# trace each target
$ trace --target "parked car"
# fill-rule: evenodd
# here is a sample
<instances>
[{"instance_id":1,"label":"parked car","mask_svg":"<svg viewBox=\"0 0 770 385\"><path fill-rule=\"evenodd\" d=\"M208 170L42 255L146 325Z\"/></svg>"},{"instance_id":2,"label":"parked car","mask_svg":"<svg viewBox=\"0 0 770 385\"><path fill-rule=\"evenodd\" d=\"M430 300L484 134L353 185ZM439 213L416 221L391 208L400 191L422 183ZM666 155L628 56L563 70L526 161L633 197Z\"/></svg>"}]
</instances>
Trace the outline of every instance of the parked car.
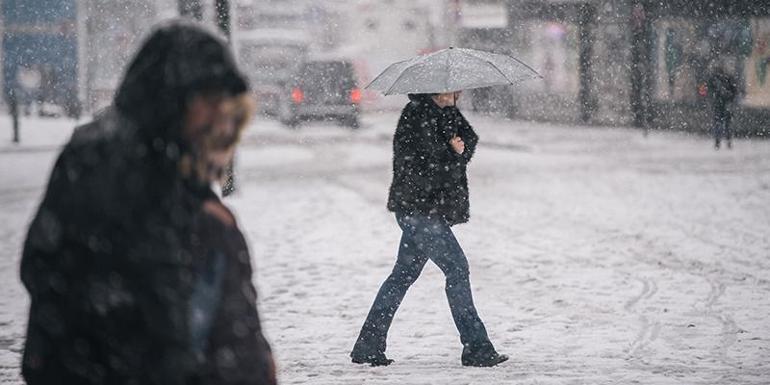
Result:
<instances>
[{"instance_id":1,"label":"parked car","mask_svg":"<svg viewBox=\"0 0 770 385\"><path fill-rule=\"evenodd\" d=\"M301 64L294 75L286 85L279 110L279 118L282 123L290 127L296 127L299 123L314 120L336 120L347 127L358 128L360 124L359 117L360 112L359 105L362 95L361 91L357 84L352 63L344 60L310 60Z\"/></svg>"},{"instance_id":2,"label":"parked car","mask_svg":"<svg viewBox=\"0 0 770 385\"><path fill-rule=\"evenodd\" d=\"M258 112L272 116L277 115L283 86L295 72L295 63L304 61L308 48L308 39L304 33L292 30L270 29L265 28L250 30L239 30L235 38L235 46L239 61L250 80L253 92L257 100Z\"/></svg>"}]
</instances>

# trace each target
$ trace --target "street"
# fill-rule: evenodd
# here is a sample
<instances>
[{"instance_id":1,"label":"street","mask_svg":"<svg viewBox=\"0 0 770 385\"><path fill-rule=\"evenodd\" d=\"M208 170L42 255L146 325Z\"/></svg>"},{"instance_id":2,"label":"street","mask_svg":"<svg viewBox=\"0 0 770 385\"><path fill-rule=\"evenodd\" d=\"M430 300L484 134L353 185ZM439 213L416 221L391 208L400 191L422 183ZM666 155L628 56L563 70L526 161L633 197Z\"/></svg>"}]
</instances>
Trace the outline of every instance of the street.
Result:
<instances>
[{"instance_id":1,"label":"street","mask_svg":"<svg viewBox=\"0 0 770 385\"><path fill-rule=\"evenodd\" d=\"M351 364L348 356L371 302L394 262L400 233L393 217L385 208L391 173L391 139L398 115L391 112L363 115L363 127L356 133L331 123L310 123L293 132L269 120L257 120L246 134L237 159L237 194L224 200L234 209L250 243L263 326L276 354L280 384L766 384L770 375L770 235L770 140L736 140L733 150L714 151L710 137L654 131L645 138L639 130L605 127L580 127L467 116L481 139L474 159L468 168L471 198L471 221L454 229L470 263L474 299L496 348L512 359L496 368L467 368L460 366L461 347L444 294L443 274L430 262L400 307L389 336L387 355L396 362L388 367L373 368ZM0 280L0 383L21 384L19 369L28 300L17 273L26 227L38 203L57 152L71 130L72 120L22 120L22 145L10 144L10 120L3 116L0 129Z\"/></svg>"}]
</instances>

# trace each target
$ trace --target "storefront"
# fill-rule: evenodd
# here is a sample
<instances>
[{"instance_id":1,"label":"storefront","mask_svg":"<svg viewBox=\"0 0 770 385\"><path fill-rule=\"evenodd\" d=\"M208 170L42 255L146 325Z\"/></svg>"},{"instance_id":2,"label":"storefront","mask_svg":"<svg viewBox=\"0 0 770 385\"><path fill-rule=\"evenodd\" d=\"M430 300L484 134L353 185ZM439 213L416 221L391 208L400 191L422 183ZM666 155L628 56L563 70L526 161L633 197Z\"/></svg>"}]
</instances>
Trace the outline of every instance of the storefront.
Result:
<instances>
[{"instance_id":1,"label":"storefront","mask_svg":"<svg viewBox=\"0 0 770 385\"><path fill-rule=\"evenodd\" d=\"M770 0L759 0L750 2L673 0L666 2L639 0L615 0L555 1L541 2L508 0L508 29L510 37L498 47L516 54L544 74L544 81L523 83L512 91L511 112L517 118L613 125L632 125L640 127L708 132L711 120L710 99L705 84L714 66L728 67L739 84L740 94L734 108L734 127L739 135L769 135L770 128Z\"/></svg>"},{"instance_id":2,"label":"storefront","mask_svg":"<svg viewBox=\"0 0 770 385\"><path fill-rule=\"evenodd\" d=\"M743 2L739 5L728 2L711 3L707 6L697 6L688 2L657 7L649 6L654 18L651 22L651 86L653 125L660 128L673 127L691 131L708 132L711 124L709 91L707 86L708 78L717 67L723 67L736 81L740 92L734 105L735 127L739 134L756 135L767 135L770 131L770 82L768 75L770 57L770 7L757 2Z\"/></svg>"},{"instance_id":3,"label":"storefront","mask_svg":"<svg viewBox=\"0 0 770 385\"><path fill-rule=\"evenodd\" d=\"M511 107L513 116L529 119L570 121L574 120L587 122L593 120L597 105L596 92L594 92L592 61L593 36L592 31L595 20L595 7L588 2L509 2L508 7L510 39L508 47L512 53L538 70L545 78L541 81L526 82L514 87Z\"/></svg>"}]
</instances>

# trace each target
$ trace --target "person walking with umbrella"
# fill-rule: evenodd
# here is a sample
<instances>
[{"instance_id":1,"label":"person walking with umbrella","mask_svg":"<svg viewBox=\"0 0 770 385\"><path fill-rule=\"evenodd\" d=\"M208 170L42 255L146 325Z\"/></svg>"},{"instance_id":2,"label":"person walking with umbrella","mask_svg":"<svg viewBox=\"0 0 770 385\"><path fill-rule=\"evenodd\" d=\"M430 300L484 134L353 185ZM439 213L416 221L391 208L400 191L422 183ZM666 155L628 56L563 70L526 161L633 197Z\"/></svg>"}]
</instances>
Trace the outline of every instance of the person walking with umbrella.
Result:
<instances>
[{"instance_id":1,"label":"person walking with umbrella","mask_svg":"<svg viewBox=\"0 0 770 385\"><path fill-rule=\"evenodd\" d=\"M461 89L490 85L490 79L472 75L457 79L444 75L459 72L442 66L455 65L471 71L463 73L477 75L486 68L472 68L483 60L474 60L483 55L493 55L478 51L454 49L448 49L433 54L394 64L370 84L368 88L383 89L386 94L399 90L407 90L410 101L402 111L393 140L393 178L389 193L387 208L394 213L402 234L395 266L380 288L350 355L354 363L378 366L388 365L394 362L385 355L387 334L395 314L409 287L416 281L427 261L432 260L446 276L446 294L454 322L459 332L463 349L461 361L464 366L492 367L508 360L508 356L498 353L490 340L486 329L476 310L472 296L467 258L452 231L451 226L469 221L469 199L466 169L475 152L478 136L456 105ZM496 79L491 80L514 84L498 67L494 72L503 75L504 80ZM537 73L532 69L528 76L534 77Z\"/></svg>"}]
</instances>

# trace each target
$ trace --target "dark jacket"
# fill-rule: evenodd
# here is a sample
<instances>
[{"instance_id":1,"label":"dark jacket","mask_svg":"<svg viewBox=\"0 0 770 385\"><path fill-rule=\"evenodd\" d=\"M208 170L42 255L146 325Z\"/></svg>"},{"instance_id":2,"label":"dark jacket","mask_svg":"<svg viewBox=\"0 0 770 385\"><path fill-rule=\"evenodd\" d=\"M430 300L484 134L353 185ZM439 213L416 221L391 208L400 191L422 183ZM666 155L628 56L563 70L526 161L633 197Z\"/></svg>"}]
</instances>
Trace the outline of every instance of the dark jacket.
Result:
<instances>
[{"instance_id":1,"label":"dark jacket","mask_svg":"<svg viewBox=\"0 0 770 385\"><path fill-rule=\"evenodd\" d=\"M708 88L713 104L713 108L716 114L721 115L729 113L728 107L736 98L738 94L738 89L737 82L734 76L731 75L721 68L717 68L711 75L708 80Z\"/></svg>"},{"instance_id":2,"label":"dark jacket","mask_svg":"<svg viewBox=\"0 0 770 385\"><path fill-rule=\"evenodd\" d=\"M409 95L410 101L402 111L393 141L393 177L388 200L388 209L395 212L411 213L415 212L430 215L442 215L451 225L469 221L469 199L466 166L473 156L478 138L471 126L456 107L439 108L428 94ZM451 148L449 141L454 135L459 135L465 143L465 150L463 154L458 154Z\"/></svg>"},{"instance_id":3,"label":"dark jacket","mask_svg":"<svg viewBox=\"0 0 770 385\"><path fill-rule=\"evenodd\" d=\"M182 176L178 160L189 150L179 132L186 102L195 92L217 90L239 95L248 88L223 40L191 24L176 21L156 30L133 60L116 95L113 107L76 131L57 159L44 198L29 228L21 263L21 278L30 295L31 303L22 371L28 384L274 384L271 353L261 332L249 256L245 241L235 224L224 222L204 209L209 204L222 205L210 187Z\"/></svg>"}]
</instances>

